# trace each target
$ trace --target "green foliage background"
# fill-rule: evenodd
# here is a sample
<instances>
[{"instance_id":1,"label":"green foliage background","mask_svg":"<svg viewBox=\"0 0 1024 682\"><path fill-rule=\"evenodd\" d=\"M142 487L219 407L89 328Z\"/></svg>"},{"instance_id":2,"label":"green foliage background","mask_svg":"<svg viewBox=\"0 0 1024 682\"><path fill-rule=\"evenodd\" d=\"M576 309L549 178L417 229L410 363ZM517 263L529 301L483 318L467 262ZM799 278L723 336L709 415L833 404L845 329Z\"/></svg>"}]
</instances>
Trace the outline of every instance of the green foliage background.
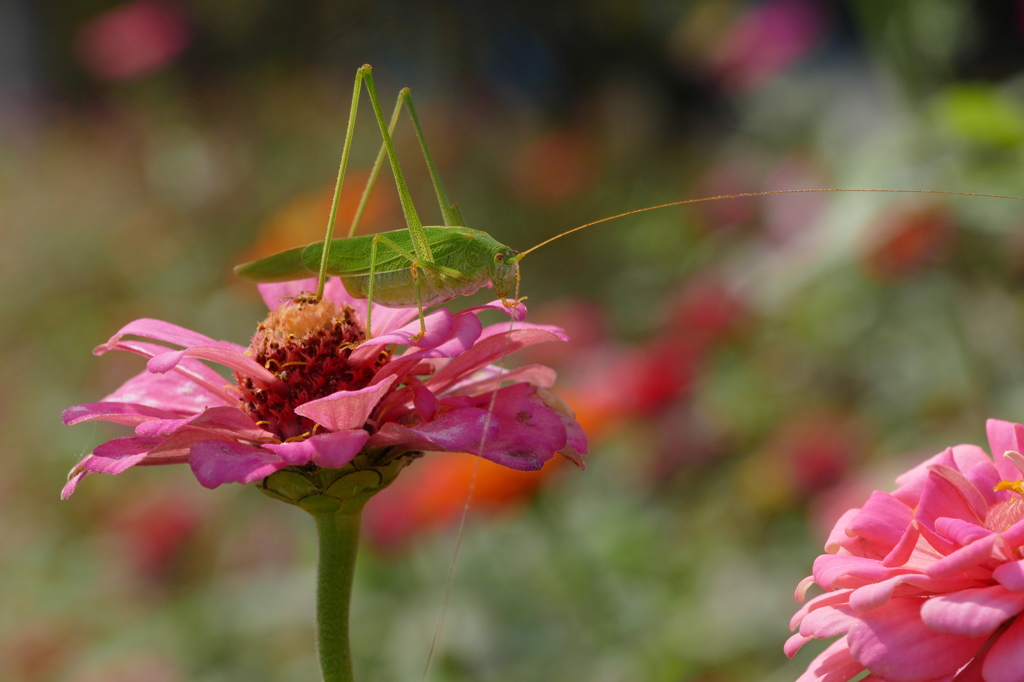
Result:
<instances>
[{"instance_id":1,"label":"green foliage background","mask_svg":"<svg viewBox=\"0 0 1024 682\"><path fill-rule=\"evenodd\" d=\"M305 516L237 485L206 492L183 467L90 478L69 502L57 499L67 470L96 444L122 432L100 425L63 429L57 415L70 404L96 401L143 368L140 359L88 352L138 316L162 319L243 343L264 313L259 297L229 274L268 218L296 199L321 192L334 179L355 68L372 62L383 99L410 85L449 191L471 224L520 249L583 222L638 207L709 194L820 186L934 189L1024 196L1024 103L1019 2L810 3L825 17L820 39L797 60L753 86L732 86L708 61L725 29L753 5L709 2L431 3L184 2L193 40L180 59L153 75L118 83L91 77L74 55L80 27L115 3L53 0L5 6L9 50L0 59L0 331L6 367L0 404L5 463L0 473L0 678L15 680L287 681L317 678L312 636L313 528ZM607 359L650 352L681 289L710 271L729 281L746 308L741 328L702 357L689 388L650 410L629 414L596 440L587 473L559 471L523 507L499 515L474 514L465 533L430 680L740 681L796 679L811 657L783 658L793 588L809 571L832 519L911 464L953 443L984 442L984 418L1024 419L1022 204L1005 200L845 194L771 197L731 224L718 209L665 209L592 228L543 249L524 262L524 291L537 318L559 323L557 311L585 301L602 338L558 360L568 386L621 381L631 369ZM421 680L456 541L449 529L424 532L398 550L367 549L358 568L354 619L357 674L365 680ZM953 235L934 259L883 277L871 263L892 216L919 204L949 213ZM835 479L802 488L779 431L824 414L855 422L856 429L827 431L852 448ZM430 190L407 125L397 137L422 212L434 210ZM367 168L379 142L364 110L352 163Z\"/></svg>"}]
</instances>

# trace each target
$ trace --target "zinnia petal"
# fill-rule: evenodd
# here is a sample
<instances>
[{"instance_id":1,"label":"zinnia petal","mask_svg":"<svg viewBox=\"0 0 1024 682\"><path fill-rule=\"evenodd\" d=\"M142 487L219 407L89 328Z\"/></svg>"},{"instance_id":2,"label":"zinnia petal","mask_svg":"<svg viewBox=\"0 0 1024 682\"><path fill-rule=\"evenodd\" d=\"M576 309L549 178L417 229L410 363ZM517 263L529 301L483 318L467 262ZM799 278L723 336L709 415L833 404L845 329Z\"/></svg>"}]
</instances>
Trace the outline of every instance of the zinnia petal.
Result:
<instances>
[{"instance_id":1,"label":"zinnia petal","mask_svg":"<svg viewBox=\"0 0 1024 682\"><path fill-rule=\"evenodd\" d=\"M982 674L985 682L1019 682L1024 668L1024 618L1018 617L998 638L987 653L982 668Z\"/></svg>"},{"instance_id":2,"label":"zinnia petal","mask_svg":"<svg viewBox=\"0 0 1024 682\"><path fill-rule=\"evenodd\" d=\"M991 633L1001 624L1024 609L1024 594L1013 592L1000 585L981 588L963 589L950 594L941 594L928 599L921 609L921 618L926 625L935 631L944 634L953 634L968 637L977 637Z\"/></svg>"},{"instance_id":3,"label":"zinnia petal","mask_svg":"<svg viewBox=\"0 0 1024 682\"><path fill-rule=\"evenodd\" d=\"M1016 592L1024 592L1024 560L1018 560L999 565L993 572L993 578L1005 587Z\"/></svg>"},{"instance_id":4,"label":"zinnia petal","mask_svg":"<svg viewBox=\"0 0 1024 682\"><path fill-rule=\"evenodd\" d=\"M796 682L845 682L857 676L865 670L865 666L854 659L849 649L847 638L843 637L835 642L813 660L804 674L797 678Z\"/></svg>"},{"instance_id":5,"label":"zinnia petal","mask_svg":"<svg viewBox=\"0 0 1024 682\"><path fill-rule=\"evenodd\" d=\"M192 470L197 479L204 487L215 488L224 483L234 482L246 484L259 480L284 467L288 464L281 456L265 449L254 447L233 441L220 439L211 439L201 441L193 445L189 462Z\"/></svg>"},{"instance_id":6,"label":"zinnia petal","mask_svg":"<svg viewBox=\"0 0 1024 682\"><path fill-rule=\"evenodd\" d=\"M861 615L860 619L850 628L848 636L850 651L853 657L877 675L892 682L920 682L947 675L951 676L975 655L985 641L985 637L965 637L935 633L921 621L920 610L926 600L912 597L892 599L886 606Z\"/></svg>"},{"instance_id":7,"label":"zinnia petal","mask_svg":"<svg viewBox=\"0 0 1024 682\"><path fill-rule=\"evenodd\" d=\"M1012 451L1021 452L1024 447L1024 425L990 418L986 423L986 430L992 453L995 466L998 470L1002 479L1013 480L1020 478L1020 473L1012 463L1003 456L1006 451Z\"/></svg>"},{"instance_id":8,"label":"zinnia petal","mask_svg":"<svg viewBox=\"0 0 1024 682\"><path fill-rule=\"evenodd\" d=\"M369 434L362 429L358 429L317 435L301 441L277 444L268 444L263 447L277 454L290 465L304 465L310 463L326 468L340 468L349 463L359 452L368 440Z\"/></svg>"},{"instance_id":9,"label":"zinnia petal","mask_svg":"<svg viewBox=\"0 0 1024 682\"><path fill-rule=\"evenodd\" d=\"M295 408L295 413L309 418L332 431L352 429L361 429L373 410L395 382L396 377L389 377L381 382L353 391L340 391L325 397L307 402Z\"/></svg>"},{"instance_id":10,"label":"zinnia petal","mask_svg":"<svg viewBox=\"0 0 1024 682\"><path fill-rule=\"evenodd\" d=\"M71 425L87 421L102 420L129 426L136 426L146 421L171 419L182 416L170 411L141 404L114 402L101 402L73 406L66 409L60 416L65 425Z\"/></svg>"},{"instance_id":11,"label":"zinnia petal","mask_svg":"<svg viewBox=\"0 0 1024 682\"><path fill-rule=\"evenodd\" d=\"M502 335L479 340L473 348L455 358L441 369L427 382L427 386L437 393L444 391L464 377L489 364L526 346L549 341L564 340L564 337L545 329L515 329Z\"/></svg>"}]
</instances>

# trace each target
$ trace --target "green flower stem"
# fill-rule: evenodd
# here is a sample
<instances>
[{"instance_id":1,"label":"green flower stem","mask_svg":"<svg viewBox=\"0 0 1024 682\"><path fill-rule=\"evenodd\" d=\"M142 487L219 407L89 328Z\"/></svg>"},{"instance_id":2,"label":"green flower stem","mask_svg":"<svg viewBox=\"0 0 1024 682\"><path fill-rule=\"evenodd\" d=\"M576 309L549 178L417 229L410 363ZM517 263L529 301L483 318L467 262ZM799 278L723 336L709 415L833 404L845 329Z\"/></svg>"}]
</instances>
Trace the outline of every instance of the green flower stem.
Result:
<instances>
[{"instance_id":1,"label":"green flower stem","mask_svg":"<svg viewBox=\"0 0 1024 682\"><path fill-rule=\"evenodd\" d=\"M325 511L313 514L317 526L319 546L316 617L317 623L317 647L324 682L353 682L353 677L349 638L349 617L350 599L358 541L362 504L354 505L344 505L339 511Z\"/></svg>"}]
</instances>

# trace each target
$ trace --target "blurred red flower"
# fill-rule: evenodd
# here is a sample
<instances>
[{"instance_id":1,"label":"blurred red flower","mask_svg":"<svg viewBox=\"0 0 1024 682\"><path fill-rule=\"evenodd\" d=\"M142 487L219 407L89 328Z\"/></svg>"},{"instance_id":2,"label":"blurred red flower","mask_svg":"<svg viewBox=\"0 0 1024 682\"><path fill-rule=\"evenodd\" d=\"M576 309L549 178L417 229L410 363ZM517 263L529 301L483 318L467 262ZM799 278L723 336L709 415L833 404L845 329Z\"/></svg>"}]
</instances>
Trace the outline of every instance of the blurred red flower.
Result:
<instances>
[{"instance_id":1,"label":"blurred red flower","mask_svg":"<svg viewBox=\"0 0 1024 682\"><path fill-rule=\"evenodd\" d=\"M955 219L947 205L930 204L925 206L901 207L886 214L878 226L878 238L870 247L863 260L864 267L871 276L882 281L893 281L911 276L930 266L941 264L950 253L956 232Z\"/></svg>"},{"instance_id":2,"label":"blurred red flower","mask_svg":"<svg viewBox=\"0 0 1024 682\"><path fill-rule=\"evenodd\" d=\"M115 81L129 80L153 73L169 65L184 51L191 39L191 30L184 12L177 4L163 0L138 0L109 10L79 27L75 48L82 66L92 75L102 80Z\"/></svg>"}]
</instances>

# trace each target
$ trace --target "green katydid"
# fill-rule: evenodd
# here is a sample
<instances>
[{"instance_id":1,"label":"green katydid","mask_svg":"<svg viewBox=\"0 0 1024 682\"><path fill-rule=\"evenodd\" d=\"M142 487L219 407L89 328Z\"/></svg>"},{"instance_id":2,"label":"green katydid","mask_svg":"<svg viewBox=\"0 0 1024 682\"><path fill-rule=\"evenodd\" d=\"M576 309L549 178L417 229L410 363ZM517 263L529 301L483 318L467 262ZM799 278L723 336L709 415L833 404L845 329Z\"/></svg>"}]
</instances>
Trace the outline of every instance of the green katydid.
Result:
<instances>
[{"instance_id":1,"label":"green katydid","mask_svg":"<svg viewBox=\"0 0 1024 682\"><path fill-rule=\"evenodd\" d=\"M401 90L390 125L386 126L376 93L370 65L364 65L357 71L346 138L325 240L285 251L237 267L236 272L242 277L263 282L292 280L319 271L318 297L322 296L326 275L339 275L352 296L368 299L367 332L369 336L373 303L396 307L417 305L419 311L422 334L424 330L423 308L475 292L488 282L492 283L496 294L504 301L512 294L518 279L517 252L499 243L486 233L466 227L459 211L448 199L421 130L409 90ZM347 238L332 239L338 202L351 146L361 86L365 83L384 141ZM390 136L403 105L408 110L429 169L445 223L444 227L423 227L413 204ZM385 153L389 156L406 222L406 229L371 235L354 236Z\"/></svg>"},{"instance_id":2,"label":"green katydid","mask_svg":"<svg viewBox=\"0 0 1024 682\"><path fill-rule=\"evenodd\" d=\"M319 273L317 297L322 296L326 275L339 275L351 296L368 299L367 335L371 335L372 304L388 307L418 306L422 334L425 329L423 308L474 293L490 282L496 295L510 307L518 303L519 263L526 254L557 239L590 226L632 214L683 204L777 194L820 192L866 192L938 194L1019 199L1009 196L930 190L872 189L803 189L764 191L688 199L637 209L587 223L560 233L522 252L497 242L488 233L467 227L457 207L449 201L424 138L408 88L401 90L389 125L385 125L369 64L357 70L346 137L325 239L237 266L235 272L246 279L262 282L287 281ZM357 108L363 83L368 92L383 141L347 238L333 239L338 202L352 142ZM422 226L400 168L391 137L403 105L407 109L423 152L444 220L445 226ZM386 153L389 158L407 225L405 229L370 235L354 236Z\"/></svg>"}]
</instances>

